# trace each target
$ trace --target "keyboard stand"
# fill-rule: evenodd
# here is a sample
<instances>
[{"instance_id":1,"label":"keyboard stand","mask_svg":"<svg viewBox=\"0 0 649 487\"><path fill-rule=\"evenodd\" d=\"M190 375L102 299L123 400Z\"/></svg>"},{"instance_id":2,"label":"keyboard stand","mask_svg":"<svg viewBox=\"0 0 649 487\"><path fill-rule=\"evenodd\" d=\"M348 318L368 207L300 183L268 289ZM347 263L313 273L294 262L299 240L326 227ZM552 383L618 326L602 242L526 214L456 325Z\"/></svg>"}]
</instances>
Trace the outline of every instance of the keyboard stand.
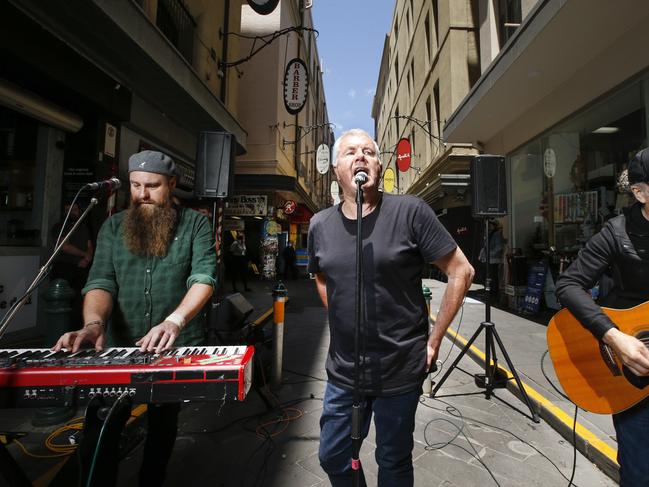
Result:
<instances>
[{"instance_id":1,"label":"keyboard stand","mask_svg":"<svg viewBox=\"0 0 649 487\"><path fill-rule=\"evenodd\" d=\"M125 425L131 414L132 400L127 396L122 400L114 402L112 406L107 406L102 396L97 396L91 400L86 409L82 441L79 446L78 454L72 455L49 485L53 487L66 487L72 485L88 485L88 475L92 475L91 483L92 487L113 487L117 480L119 456L119 442Z\"/></svg>"}]
</instances>

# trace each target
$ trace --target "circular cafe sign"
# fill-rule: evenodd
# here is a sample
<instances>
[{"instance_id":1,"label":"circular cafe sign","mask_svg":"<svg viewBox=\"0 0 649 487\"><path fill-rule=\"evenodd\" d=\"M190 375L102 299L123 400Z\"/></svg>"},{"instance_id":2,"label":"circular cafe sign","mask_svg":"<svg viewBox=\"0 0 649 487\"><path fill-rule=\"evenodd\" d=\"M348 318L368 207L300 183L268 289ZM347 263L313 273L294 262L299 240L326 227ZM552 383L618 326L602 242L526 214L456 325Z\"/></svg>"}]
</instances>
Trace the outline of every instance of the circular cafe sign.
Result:
<instances>
[{"instance_id":1,"label":"circular cafe sign","mask_svg":"<svg viewBox=\"0 0 649 487\"><path fill-rule=\"evenodd\" d=\"M544 174L549 178L553 178L556 172L556 152L551 148L549 148L544 151L543 167L544 169Z\"/></svg>"},{"instance_id":2,"label":"circular cafe sign","mask_svg":"<svg viewBox=\"0 0 649 487\"><path fill-rule=\"evenodd\" d=\"M387 168L384 173L383 178L383 186L384 192L391 193L393 192L395 183L395 171L391 168Z\"/></svg>"},{"instance_id":3,"label":"circular cafe sign","mask_svg":"<svg viewBox=\"0 0 649 487\"><path fill-rule=\"evenodd\" d=\"M325 174L328 172L330 163L330 152L329 148L326 144L322 144L317 148L316 161L316 165L317 169L320 174Z\"/></svg>"},{"instance_id":4,"label":"circular cafe sign","mask_svg":"<svg viewBox=\"0 0 649 487\"><path fill-rule=\"evenodd\" d=\"M265 15L269 14L274 11L278 4L279 4L279 0L248 0L249 6L257 13L261 15Z\"/></svg>"},{"instance_id":5,"label":"circular cafe sign","mask_svg":"<svg viewBox=\"0 0 649 487\"><path fill-rule=\"evenodd\" d=\"M340 201L339 186L337 181L332 181L330 187L330 193L334 201L334 204L338 204Z\"/></svg>"},{"instance_id":6,"label":"circular cafe sign","mask_svg":"<svg viewBox=\"0 0 649 487\"><path fill-rule=\"evenodd\" d=\"M411 144L407 138L403 138L399 140L397 147L397 165L400 172L406 172L410 168L411 158Z\"/></svg>"},{"instance_id":7,"label":"circular cafe sign","mask_svg":"<svg viewBox=\"0 0 649 487\"><path fill-rule=\"evenodd\" d=\"M308 93L308 72L306 64L300 58L294 58L287 64L284 77L284 101L286 110L293 115L299 113L303 108L306 102Z\"/></svg>"}]
</instances>

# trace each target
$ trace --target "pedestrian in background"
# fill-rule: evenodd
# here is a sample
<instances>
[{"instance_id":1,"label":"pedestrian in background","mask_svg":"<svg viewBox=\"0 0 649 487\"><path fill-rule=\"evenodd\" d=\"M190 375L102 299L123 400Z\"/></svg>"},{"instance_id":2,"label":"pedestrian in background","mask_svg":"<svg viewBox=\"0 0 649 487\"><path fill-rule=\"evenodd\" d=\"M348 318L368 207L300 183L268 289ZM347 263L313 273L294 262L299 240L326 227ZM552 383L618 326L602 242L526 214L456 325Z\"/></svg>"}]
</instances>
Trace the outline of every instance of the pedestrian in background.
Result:
<instances>
[{"instance_id":1,"label":"pedestrian in background","mask_svg":"<svg viewBox=\"0 0 649 487\"><path fill-rule=\"evenodd\" d=\"M284 262L284 272L285 278L289 278L293 280L297 279L298 276L297 259L296 253L292 241L288 240L286 245L283 250L282 255Z\"/></svg>"},{"instance_id":2,"label":"pedestrian in background","mask_svg":"<svg viewBox=\"0 0 649 487\"><path fill-rule=\"evenodd\" d=\"M246 278L248 261L244 234L239 233L234 241L230 246L230 250L232 257L233 268L231 273L232 287L232 292L237 292L237 280L240 280L244 287L244 291L249 291Z\"/></svg>"},{"instance_id":3,"label":"pedestrian in background","mask_svg":"<svg viewBox=\"0 0 649 487\"><path fill-rule=\"evenodd\" d=\"M488 223L489 255L489 275L491 280L490 285L490 297L493 303L498 302L499 296L505 242L502 232L502 228L499 221L495 219L490 219ZM486 263L486 245L484 245L479 255L480 262Z\"/></svg>"}]
</instances>

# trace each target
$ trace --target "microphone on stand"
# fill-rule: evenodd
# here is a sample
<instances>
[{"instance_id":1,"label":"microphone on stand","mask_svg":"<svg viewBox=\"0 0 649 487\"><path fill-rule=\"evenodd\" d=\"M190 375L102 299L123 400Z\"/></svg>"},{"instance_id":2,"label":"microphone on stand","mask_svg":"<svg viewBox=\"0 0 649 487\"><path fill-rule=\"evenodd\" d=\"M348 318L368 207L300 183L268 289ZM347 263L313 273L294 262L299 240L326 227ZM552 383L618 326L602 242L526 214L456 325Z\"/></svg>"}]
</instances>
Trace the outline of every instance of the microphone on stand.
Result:
<instances>
[{"instance_id":1,"label":"microphone on stand","mask_svg":"<svg viewBox=\"0 0 649 487\"><path fill-rule=\"evenodd\" d=\"M107 180L100 181L86 184L86 187L91 190L97 190L105 187L111 190L117 190L122 186L122 182L118 178L114 177Z\"/></svg>"},{"instance_id":2,"label":"microphone on stand","mask_svg":"<svg viewBox=\"0 0 649 487\"><path fill-rule=\"evenodd\" d=\"M364 171L359 171L354 177L354 182L356 183L357 187L360 187L367 182L368 178L368 174Z\"/></svg>"}]
</instances>

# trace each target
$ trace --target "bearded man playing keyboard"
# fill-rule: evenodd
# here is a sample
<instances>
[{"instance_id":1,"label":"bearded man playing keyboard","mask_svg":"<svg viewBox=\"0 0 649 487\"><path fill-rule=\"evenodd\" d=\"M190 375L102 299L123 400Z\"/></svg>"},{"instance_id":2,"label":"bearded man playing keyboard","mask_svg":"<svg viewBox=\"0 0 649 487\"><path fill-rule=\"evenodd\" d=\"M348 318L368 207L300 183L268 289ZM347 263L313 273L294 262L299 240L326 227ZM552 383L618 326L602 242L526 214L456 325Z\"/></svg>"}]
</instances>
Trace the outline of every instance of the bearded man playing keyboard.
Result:
<instances>
[{"instance_id":1,"label":"bearded man playing keyboard","mask_svg":"<svg viewBox=\"0 0 649 487\"><path fill-rule=\"evenodd\" d=\"M85 287L83 308L84 326L79 330L63 334L54 347L54 351L63 348L76 352L85 341L100 351L105 346L139 346L141 350L158 353L174 346L200 345L203 340L205 315L200 312L211 296L215 285L216 261L212 228L206 217L192 210L176 206L172 201L172 192L176 185L175 164L169 156L157 151L143 151L129 157L129 172L131 203L129 209L111 217L103 224L99 233L94 261ZM180 403L150 404L148 408L148 430L140 473L140 485L162 485L165 475L165 470L175 442Z\"/></svg>"}]
</instances>

